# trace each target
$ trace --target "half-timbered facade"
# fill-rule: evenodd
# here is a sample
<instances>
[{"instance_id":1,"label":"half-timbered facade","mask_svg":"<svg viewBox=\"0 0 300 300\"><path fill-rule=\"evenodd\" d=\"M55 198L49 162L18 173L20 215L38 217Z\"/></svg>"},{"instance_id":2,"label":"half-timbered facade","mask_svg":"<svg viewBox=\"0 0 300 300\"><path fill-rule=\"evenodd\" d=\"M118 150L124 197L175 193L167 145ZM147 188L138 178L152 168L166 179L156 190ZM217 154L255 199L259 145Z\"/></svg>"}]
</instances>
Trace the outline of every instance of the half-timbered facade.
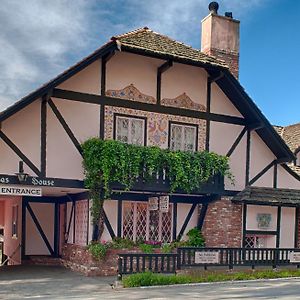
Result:
<instances>
[{"instance_id":1,"label":"half-timbered facade","mask_svg":"<svg viewBox=\"0 0 300 300\"><path fill-rule=\"evenodd\" d=\"M0 225L3 230L4 254L11 257L10 264L17 264L30 256L43 255L60 256L63 244L87 245L92 240L92 231L89 196L84 184L81 143L92 136L145 146L151 145L183 151L212 151L229 157L231 170L234 176L234 186L228 179L214 178L200 191L194 194L176 193L170 195L167 209L150 210L148 199L154 195L165 195L167 191L165 185L147 186L136 186L130 191L119 194L117 186L110 200L106 200L104 205L105 217L104 241L117 236L138 240L157 240L165 242L183 238L188 230L196 226L202 230L208 246L255 247L298 247L300 176L287 164L294 161L296 157L247 94L238 81L239 21L219 15L214 10L203 20L202 51L194 49L145 27L112 38L94 53L2 112L0 116ZM28 174L24 181L20 175Z\"/></svg>"}]
</instances>

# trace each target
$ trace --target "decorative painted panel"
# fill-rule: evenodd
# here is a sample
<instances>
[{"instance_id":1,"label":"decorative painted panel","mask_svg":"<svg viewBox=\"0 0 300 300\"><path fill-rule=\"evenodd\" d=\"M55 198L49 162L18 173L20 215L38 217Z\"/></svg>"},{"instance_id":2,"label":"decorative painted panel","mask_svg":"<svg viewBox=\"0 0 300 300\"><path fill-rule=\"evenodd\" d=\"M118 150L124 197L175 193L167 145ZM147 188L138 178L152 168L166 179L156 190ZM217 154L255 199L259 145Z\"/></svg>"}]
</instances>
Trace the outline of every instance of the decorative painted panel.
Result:
<instances>
[{"instance_id":1,"label":"decorative painted panel","mask_svg":"<svg viewBox=\"0 0 300 300\"><path fill-rule=\"evenodd\" d=\"M185 93L184 93L172 99L165 98L161 100L161 104L166 106L170 106L174 107L190 109L200 111L206 111L206 107L203 105L195 102Z\"/></svg>"},{"instance_id":2,"label":"decorative painted panel","mask_svg":"<svg viewBox=\"0 0 300 300\"><path fill-rule=\"evenodd\" d=\"M87 241L88 221L88 213L89 215L88 206L88 200L80 200L82 201L77 201L75 205L76 205L75 212L76 210L75 221L75 244L84 246L87 245Z\"/></svg>"},{"instance_id":3,"label":"decorative painted panel","mask_svg":"<svg viewBox=\"0 0 300 300\"><path fill-rule=\"evenodd\" d=\"M198 125L198 147L199 151L204 150L205 146L206 126L205 120L198 119L194 118L185 117L162 114L152 112L148 112L125 108L105 106L105 139L113 139L114 113L124 114L133 116L147 117L147 146L157 146L161 148L168 148L168 141L169 121Z\"/></svg>"},{"instance_id":4,"label":"decorative painted panel","mask_svg":"<svg viewBox=\"0 0 300 300\"><path fill-rule=\"evenodd\" d=\"M144 94L140 91L132 84L131 84L120 90L110 90L106 91L106 95L112 97L120 98L129 100L141 102L146 103L156 103L156 99L154 97L147 95Z\"/></svg>"}]
</instances>

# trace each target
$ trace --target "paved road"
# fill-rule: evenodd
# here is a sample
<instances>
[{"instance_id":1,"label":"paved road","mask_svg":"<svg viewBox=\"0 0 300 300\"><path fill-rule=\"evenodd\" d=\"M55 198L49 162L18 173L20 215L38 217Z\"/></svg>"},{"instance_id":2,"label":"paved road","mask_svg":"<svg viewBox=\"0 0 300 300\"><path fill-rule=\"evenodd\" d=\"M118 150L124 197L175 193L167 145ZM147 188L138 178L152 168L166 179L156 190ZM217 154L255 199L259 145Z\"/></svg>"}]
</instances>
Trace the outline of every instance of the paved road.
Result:
<instances>
[{"instance_id":1,"label":"paved road","mask_svg":"<svg viewBox=\"0 0 300 300\"><path fill-rule=\"evenodd\" d=\"M56 267L44 267L22 266L20 267L15 267L0 269L0 299L6 300L19 299L47 299L51 300L64 299L138 299L234 299L300 299L300 279L277 280L273 281L261 282L231 283L195 285L189 286L179 286L152 288L124 289L113 290L110 285L115 279L114 277L106 278L89 278L62 268Z\"/></svg>"}]
</instances>

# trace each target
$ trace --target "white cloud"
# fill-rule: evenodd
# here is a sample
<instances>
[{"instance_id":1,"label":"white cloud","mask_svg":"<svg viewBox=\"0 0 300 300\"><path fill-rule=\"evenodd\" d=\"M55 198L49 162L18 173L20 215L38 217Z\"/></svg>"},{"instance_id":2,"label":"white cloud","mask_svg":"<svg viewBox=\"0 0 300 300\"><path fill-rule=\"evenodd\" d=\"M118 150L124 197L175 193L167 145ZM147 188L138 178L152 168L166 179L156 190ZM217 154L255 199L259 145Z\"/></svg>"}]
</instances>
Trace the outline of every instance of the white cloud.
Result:
<instances>
[{"instance_id":1,"label":"white cloud","mask_svg":"<svg viewBox=\"0 0 300 300\"><path fill-rule=\"evenodd\" d=\"M129 0L125 1L115 0L29 0L25 1L15 0L1 0L0 12L0 111L13 102L51 78L98 47L112 35L122 33L135 28L147 25L155 30L192 45L198 48L200 43L200 21L208 12L207 8L209 1L205 0L189 0L185 2L181 0L151 0L147 1ZM226 9L232 11L237 18L243 17L262 4L260 0L220 0L220 12L223 13Z\"/></svg>"}]
</instances>

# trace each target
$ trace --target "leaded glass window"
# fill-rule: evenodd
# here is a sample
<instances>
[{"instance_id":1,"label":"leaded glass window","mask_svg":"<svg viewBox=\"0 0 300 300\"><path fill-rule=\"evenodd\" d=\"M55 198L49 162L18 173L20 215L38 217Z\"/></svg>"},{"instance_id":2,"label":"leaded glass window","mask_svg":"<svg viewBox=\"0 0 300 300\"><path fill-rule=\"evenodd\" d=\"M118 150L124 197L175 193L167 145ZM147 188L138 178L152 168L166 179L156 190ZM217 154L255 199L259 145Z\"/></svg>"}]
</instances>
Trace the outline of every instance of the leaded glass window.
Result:
<instances>
[{"instance_id":1,"label":"leaded glass window","mask_svg":"<svg viewBox=\"0 0 300 300\"><path fill-rule=\"evenodd\" d=\"M171 123L170 134L170 149L174 150L187 151L195 151L196 149L197 137L197 127L195 126L190 125L174 124Z\"/></svg>"},{"instance_id":2,"label":"leaded glass window","mask_svg":"<svg viewBox=\"0 0 300 300\"><path fill-rule=\"evenodd\" d=\"M129 117L117 116L116 119L116 136L115 134L116 140L126 143L138 145L144 145L145 136L144 138L145 130L145 121L144 119L134 118Z\"/></svg>"}]
</instances>

